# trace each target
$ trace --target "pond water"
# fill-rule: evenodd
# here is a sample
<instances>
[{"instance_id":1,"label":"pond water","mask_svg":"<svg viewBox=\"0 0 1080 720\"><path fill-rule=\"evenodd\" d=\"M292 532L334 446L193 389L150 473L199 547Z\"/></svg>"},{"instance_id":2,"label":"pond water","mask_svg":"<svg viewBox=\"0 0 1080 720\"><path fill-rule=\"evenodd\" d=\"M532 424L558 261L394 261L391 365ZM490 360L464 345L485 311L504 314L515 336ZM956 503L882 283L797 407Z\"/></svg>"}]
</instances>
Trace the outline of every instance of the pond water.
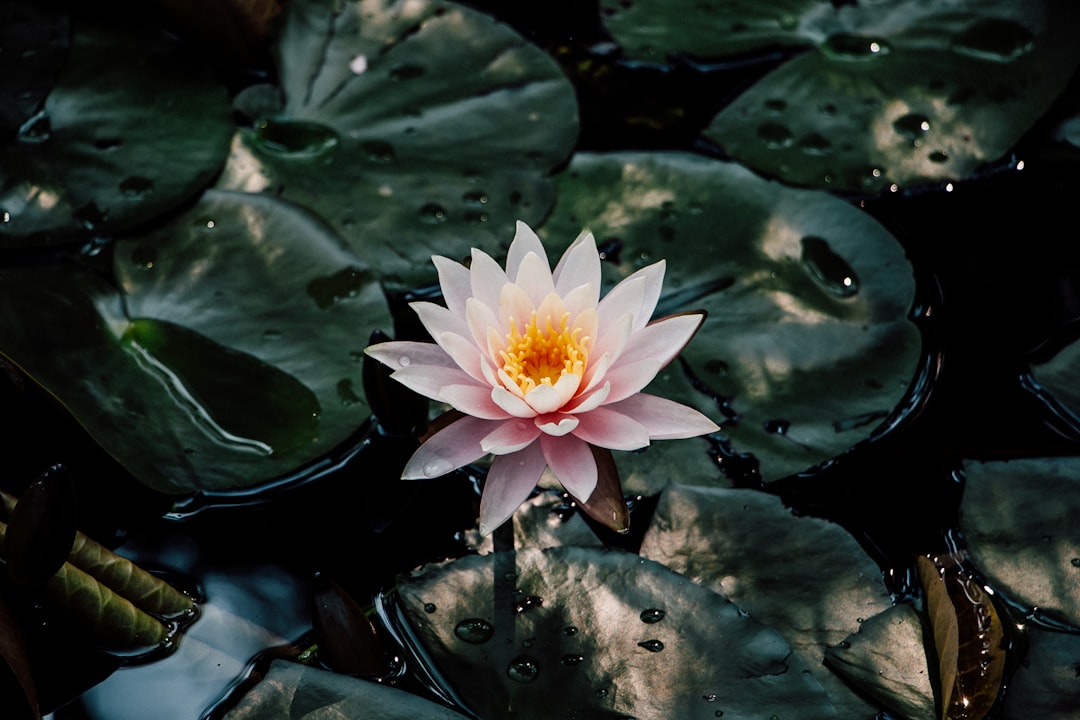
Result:
<instances>
[{"instance_id":1,"label":"pond water","mask_svg":"<svg viewBox=\"0 0 1080 720\"><path fill-rule=\"evenodd\" d=\"M346 718L373 707L377 717L765 717L910 718L936 716L935 702L962 718L1075 718L1080 630L1080 536L1069 521L1080 502L1080 384L1074 357L1080 314L1080 246L1071 238L1079 180L1077 11L1065 3L958 3L950 14L915 3L773 3L764 9L709 2L472 3L265 1L244 12L112 6L103 15L12 1L0 9L0 92L14 109L0 118L0 375L6 468L0 488L17 497L57 463L71 480L79 531L195 599L163 647L102 647L132 617L105 607L97 581L58 596L39 580L0 584L0 707L56 720ZM667 269L655 317L706 309L702 329L648 389L699 409L720 431L613 455L631 521L622 534L547 477L512 520L485 538L476 531L486 460L429 481L398 480L423 431L446 408L407 391L363 351L370 341L430 339L409 303L444 301L431 255L465 261L474 246L503 263L518 219L536 228L553 263L583 227L595 233L605 289L663 258ZM34 528L35 563L60 565L69 494L61 483Z\"/></svg>"}]
</instances>

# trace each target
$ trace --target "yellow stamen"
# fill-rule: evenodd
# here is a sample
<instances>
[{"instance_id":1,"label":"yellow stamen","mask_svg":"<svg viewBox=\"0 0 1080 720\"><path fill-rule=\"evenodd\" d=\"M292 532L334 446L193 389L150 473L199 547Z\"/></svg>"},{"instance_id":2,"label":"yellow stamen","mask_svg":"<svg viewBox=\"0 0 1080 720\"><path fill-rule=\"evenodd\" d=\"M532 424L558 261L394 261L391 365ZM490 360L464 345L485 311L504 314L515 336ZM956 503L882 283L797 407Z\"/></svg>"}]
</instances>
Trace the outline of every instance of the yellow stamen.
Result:
<instances>
[{"instance_id":1,"label":"yellow stamen","mask_svg":"<svg viewBox=\"0 0 1080 720\"><path fill-rule=\"evenodd\" d=\"M507 349L499 353L504 363L502 368L524 394L541 384L554 385L563 374L573 373L582 378L587 365L588 349L592 339L587 336L581 337L582 329L569 327L569 312L563 314L556 329L549 316L544 329L538 325L534 311L523 332L519 330L514 319L510 318L510 332L507 336Z\"/></svg>"}]
</instances>

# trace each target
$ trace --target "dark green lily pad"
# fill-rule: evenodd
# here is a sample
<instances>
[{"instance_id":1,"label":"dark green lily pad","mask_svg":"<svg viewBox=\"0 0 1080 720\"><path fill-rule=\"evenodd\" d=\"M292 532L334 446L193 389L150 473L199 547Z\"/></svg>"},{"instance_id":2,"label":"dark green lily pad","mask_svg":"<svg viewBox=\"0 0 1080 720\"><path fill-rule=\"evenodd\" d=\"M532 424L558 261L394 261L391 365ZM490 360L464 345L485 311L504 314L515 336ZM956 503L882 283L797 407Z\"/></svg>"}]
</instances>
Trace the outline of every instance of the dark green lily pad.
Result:
<instances>
[{"instance_id":1,"label":"dark green lily pad","mask_svg":"<svg viewBox=\"0 0 1080 720\"><path fill-rule=\"evenodd\" d=\"M269 197L211 191L191 211L145 236L116 243L114 261L121 292L90 272L56 267L0 270L0 350L58 398L101 445L141 481L158 490L171 493L248 487L287 473L335 448L365 422L369 408L359 396L362 350L372 329L391 325L384 298L370 274L332 231L304 210Z\"/></svg>"},{"instance_id":2,"label":"dark green lily pad","mask_svg":"<svg viewBox=\"0 0 1080 720\"><path fill-rule=\"evenodd\" d=\"M975 564L994 586L1014 600L1080 627L1080 530L1075 521L1080 509L1080 458L1035 458L996 462L965 462L966 483L962 501L960 526Z\"/></svg>"},{"instance_id":3,"label":"dark green lily pad","mask_svg":"<svg viewBox=\"0 0 1080 720\"><path fill-rule=\"evenodd\" d=\"M719 595L698 586L660 564L626 553L584 548L564 547L470 556L399 581L398 593L408 620L446 678L481 718L542 718L584 716L595 718L723 718L831 718L836 714L817 681L779 635Z\"/></svg>"},{"instance_id":4,"label":"dark green lily pad","mask_svg":"<svg viewBox=\"0 0 1080 720\"><path fill-rule=\"evenodd\" d=\"M677 50L708 57L801 44L807 48L755 83L716 116L704 134L736 159L762 173L792 184L851 191L872 191L968 177L982 165L1001 159L1062 92L1080 58L1080 46L1074 41L1080 26L1078 7L1068 0L927 3L913 0L834 7L822 2L706 3L723 9L714 13L690 12L676 4L644 1L616 13L604 22L632 53L641 54L644 45L660 55Z\"/></svg>"},{"instance_id":5,"label":"dark green lily pad","mask_svg":"<svg viewBox=\"0 0 1080 720\"><path fill-rule=\"evenodd\" d=\"M1037 717L1043 720L1074 720L1077 716L1077 709L1080 705L1080 674L1076 672L1077 660L1080 656L1080 635L1042 631L1033 627L1028 633L1029 649L1024 661L1011 680L1003 702L1002 719L1007 720L1022 720L1026 718Z\"/></svg>"},{"instance_id":6,"label":"dark green lily pad","mask_svg":"<svg viewBox=\"0 0 1080 720\"><path fill-rule=\"evenodd\" d=\"M848 204L821 192L791 189L762 179L740 166L683 153L624 153L616 154L578 154L559 178L557 206L543 230L553 254L585 225L591 228L606 254L605 277L611 283L652 262L666 257L665 289L654 317L704 307L709 317L681 356L698 383L697 389L677 362L669 366L649 387L650 392L693 405L717 421L737 452L753 452L766 482L802 470L837 455L867 437L895 413L917 373L921 351L920 335L908 316L914 293L912 271L898 242L874 220ZM715 484L718 473L702 440L657 442L642 454L615 454L630 492L657 493L669 479L685 484Z\"/></svg>"},{"instance_id":7,"label":"dark green lily pad","mask_svg":"<svg viewBox=\"0 0 1080 720\"><path fill-rule=\"evenodd\" d=\"M175 41L157 30L83 26L75 30L66 66L48 96L41 114L26 123L17 138L0 147L0 247L26 247L114 233L158 216L196 195L209 183L226 158L232 127L226 95L220 83Z\"/></svg>"},{"instance_id":8,"label":"dark green lily pad","mask_svg":"<svg viewBox=\"0 0 1080 720\"><path fill-rule=\"evenodd\" d=\"M401 3L373 0L342 3L302 0L291 3L277 51L284 105L275 113L261 89L239 100L254 124L241 130L220 185L231 189L272 192L315 209L381 274L384 283L409 288L435 281L430 255L466 258L472 246L494 254L513 237L515 220L537 223L549 209L553 192L547 172L566 157L577 138L577 108L573 88L550 57L502 24L463 6L429 0Z\"/></svg>"},{"instance_id":9,"label":"dark green lily pad","mask_svg":"<svg viewBox=\"0 0 1080 720\"><path fill-rule=\"evenodd\" d=\"M224 720L279 720L283 718L303 718L307 720L338 720L342 718L363 718L367 720L464 720L466 716L442 706L395 688L276 659L257 685L248 691L238 704L224 715Z\"/></svg>"},{"instance_id":10,"label":"dark green lily pad","mask_svg":"<svg viewBox=\"0 0 1080 720\"><path fill-rule=\"evenodd\" d=\"M69 20L67 14L47 4L18 0L0 5L0 70L0 140L5 141L16 133L23 124L37 112L63 66L69 43Z\"/></svg>"},{"instance_id":11,"label":"dark green lily pad","mask_svg":"<svg viewBox=\"0 0 1080 720\"><path fill-rule=\"evenodd\" d=\"M663 492L651 524L643 540L639 554L663 564L704 587L720 593L781 634L806 663L826 691L841 717L870 717L876 711L821 665L827 649L857 630L863 620L888 609L892 604L878 567L847 531L834 523L811 517L797 517L775 496L751 490L688 487L670 484Z\"/></svg>"}]
</instances>

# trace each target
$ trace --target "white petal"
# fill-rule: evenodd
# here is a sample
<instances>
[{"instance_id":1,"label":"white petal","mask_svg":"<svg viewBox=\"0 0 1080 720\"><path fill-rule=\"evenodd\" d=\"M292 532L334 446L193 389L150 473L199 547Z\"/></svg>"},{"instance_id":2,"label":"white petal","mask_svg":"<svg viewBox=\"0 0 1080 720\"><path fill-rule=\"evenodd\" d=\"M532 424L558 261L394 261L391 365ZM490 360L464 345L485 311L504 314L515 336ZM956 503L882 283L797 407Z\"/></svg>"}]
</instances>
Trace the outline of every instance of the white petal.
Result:
<instances>
[{"instance_id":1,"label":"white petal","mask_svg":"<svg viewBox=\"0 0 1080 720\"><path fill-rule=\"evenodd\" d=\"M516 279L515 284L522 288L534 304L539 304L544 297L555 292L555 288L547 262L546 257L542 259L534 253L530 252L522 259Z\"/></svg>"},{"instance_id":2,"label":"white petal","mask_svg":"<svg viewBox=\"0 0 1080 720\"><path fill-rule=\"evenodd\" d=\"M498 299L502 286L509 282L506 274L500 266L487 254L475 248L472 251L472 258L470 266L470 281L471 295L488 307L493 308L498 307Z\"/></svg>"},{"instance_id":3,"label":"white petal","mask_svg":"<svg viewBox=\"0 0 1080 720\"><path fill-rule=\"evenodd\" d=\"M395 370L412 365L430 365L446 367L454 367L456 364L453 359L442 347L433 343L406 341L389 341L365 347L365 354Z\"/></svg>"},{"instance_id":4,"label":"white petal","mask_svg":"<svg viewBox=\"0 0 1080 720\"><path fill-rule=\"evenodd\" d=\"M665 366L683 349L700 327L705 318L704 313L687 313L667 317L653 322L633 333L621 357L613 365L617 368L620 364L635 362L646 357L653 357L660 363L661 367Z\"/></svg>"},{"instance_id":5,"label":"white petal","mask_svg":"<svg viewBox=\"0 0 1080 720\"><path fill-rule=\"evenodd\" d=\"M449 368L438 366L418 366L410 365L394 372L391 377L415 392L435 400L441 400L441 391L444 386L452 384L472 384L468 375L459 368Z\"/></svg>"},{"instance_id":6,"label":"white petal","mask_svg":"<svg viewBox=\"0 0 1080 720\"><path fill-rule=\"evenodd\" d=\"M506 265L506 272L510 282L518 282L520 275L520 267L523 260L529 253L534 253L541 259L549 277L551 273L546 254L542 244L535 232L525 223L519 220L516 224L515 236L508 250Z\"/></svg>"},{"instance_id":7,"label":"white petal","mask_svg":"<svg viewBox=\"0 0 1080 720\"><path fill-rule=\"evenodd\" d=\"M469 336L469 329L463 317L454 314L444 307L430 302L414 302L409 305L417 314L421 322L435 341L441 345L440 338L445 332L454 333L465 337Z\"/></svg>"},{"instance_id":8,"label":"white petal","mask_svg":"<svg viewBox=\"0 0 1080 720\"><path fill-rule=\"evenodd\" d=\"M487 350L489 358L497 361L499 356L491 354L493 349L489 345L489 333L492 328L498 327L499 323L494 310L475 298L469 298L465 305L466 311L466 318L469 329L469 335L474 341L478 347Z\"/></svg>"},{"instance_id":9,"label":"white petal","mask_svg":"<svg viewBox=\"0 0 1080 720\"><path fill-rule=\"evenodd\" d=\"M582 285L592 285L598 292L601 280L601 262L592 232L583 231L564 253L557 265L554 275L556 291L565 296L571 290ZM599 295L591 302L595 306Z\"/></svg>"},{"instance_id":10,"label":"white petal","mask_svg":"<svg viewBox=\"0 0 1080 720\"><path fill-rule=\"evenodd\" d=\"M455 409L472 416L492 420L504 420L512 416L492 401L490 386L473 384L453 384L443 386L439 392L438 399L450 405Z\"/></svg>"},{"instance_id":11,"label":"white petal","mask_svg":"<svg viewBox=\"0 0 1080 720\"><path fill-rule=\"evenodd\" d=\"M524 399L527 404L535 410L537 414L543 414L554 412L570 401L579 387L580 379L576 374L566 373L561 376L553 386L541 384L526 393Z\"/></svg>"},{"instance_id":12,"label":"white petal","mask_svg":"<svg viewBox=\"0 0 1080 720\"><path fill-rule=\"evenodd\" d=\"M501 289L498 310L498 321L496 325L503 336L509 334L511 321L516 326L519 332L523 332L539 302L534 303L527 292L521 287L513 283L508 283Z\"/></svg>"},{"instance_id":13,"label":"white petal","mask_svg":"<svg viewBox=\"0 0 1080 720\"><path fill-rule=\"evenodd\" d=\"M649 445L650 434L644 425L628 415L601 406L590 412L577 415L580 421L579 425L574 431L575 436L592 445L609 449L627 451L640 449Z\"/></svg>"},{"instance_id":14,"label":"white petal","mask_svg":"<svg viewBox=\"0 0 1080 720\"><path fill-rule=\"evenodd\" d=\"M536 416L536 411L532 408L522 399L502 387L495 387L490 390L490 395L493 402L512 416L524 418L531 418Z\"/></svg>"},{"instance_id":15,"label":"white petal","mask_svg":"<svg viewBox=\"0 0 1080 720\"><path fill-rule=\"evenodd\" d=\"M598 322L599 328L599 335L592 351L594 356L609 355L609 362L613 363L623 352L632 334L633 316L627 313L605 322L603 314L599 316ZM586 374L588 380L593 379L588 370Z\"/></svg>"},{"instance_id":16,"label":"white petal","mask_svg":"<svg viewBox=\"0 0 1080 720\"><path fill-rule=\"evenodd\" d=\"M619 283L601 299L597 307L600 327L606 330L625 315L631 316L631 332L636 316L640 313L645 302L645 293L647 286L646 278L639 272L623 280Z\"/></svg>"},{"instance_id":17,"label":"white petal","mask_svg":"<svg viewBox=\"0 0 1080 720\"><path fill-rule=\"evenodd\" d=\"M598 285L586 284L574 288L567 293L559 293L563 298L566 309L570 314L572 323L575 327L579 327L584 321L579 319L585 316L597 316ZM595 329L590 329L589 334L596 338ZM597 321L591 321L594 325Z\"/></svg>"},{"instance_id":18,"label":"white petal","mask_svg":"<svg viewBox=\"0 0 1080 720\"><path fill-rule=\"evenodd\" d=\"M563 408L563 412L571 413L575 414L586 413L602 405L607 399L610 393L611 387L611 382L605 382L604 385L591 392L580 394L573 401Z\"/></svg>"},{"instance_id":19,"label":"white petal","mask_svg":"<svg viewBox=\"0 0 1080 720\"><path fill-rule=\"evenodd\" d=\"M433 435L419 447L407 463L402 475L402 479L424 479L442 476L453 470L476 460L487 454L480 446L481 439L490 433L501 421L485 420L467 416L454 422Z\"/></svg>"},{"instance_id":20,"label":"white petal","mask_svg":"<svg viewBox=\"0 0 1080 720\"><path fill-rule=\"evenodd\" d=\"M538 417L533 421L543 433L554 436L561 436L571 433L579 424L579 419L575 416L562 415Z\"/></svg>"},{"instance_id":21,"label":"white petal","mask_svg":"<svg viewBox=\"0 0 1080 720\"><path fill-rule=\"evenodd\" d=\"M652 439L677 439L693 437L718 431L720 428L706 416L694 409L668 399L640 392L620 402L611 404L608 408L632 417L644 425Z\"/></svg>"},{"instance_id":22,"label":"white petal","mask_svg":"<svg viewBox=\"0 0 1080 720\"><path fill-rule=\"evenodd\" d=\"M609 369L605 377L607 381L611 383L611 390L606 402L608 404L615 403L641 391L654 378L661 368L659 361L653 358L645 358L634 363L630 363Z\"/></svg>"},{"instance_id":23,"label":"white petal","mask_svg":"<svg viewBox=\"0 0 1080 720\"><path fill-rule=\"evenodd\" d=\"M445 257L436 255L431 258L437 270L443 297L449 310L458 315L464 315L464 304L466 299L471 296L470 274L466 267Z\"/></svg>"},{"instance_id":24,"label":"white petal","mask_svg":"<svg viewBox=\"0 0 1080 720\"><path fill-rule=\"evenodd\" d=\"M541 434L539 443L543 451L547 464L563 486L573 496L583 502L588 500L597 483L597 467L591 450L587 444L571 434L563 437Z\"/></svg>"},{"instance_id":25,"label":"white petal","mask_svg":"<svg viewBox=\"0 0 1080 720\"><path fill-rule=\"evenodd\" d=\"M479 530L482 535L488 535L496 528L510 518L519 505L527 499L537 484L546 465L543 453L538 443L533 443L519 452L495 457L488 472L483 491L479 512Z\"/></svg>"},{"instance_id":26,"label":"white petal","mask_svg":"<svg viewBox=\"0 0 1080 720\"><path fill-rule=\"evenodd\" d=\"M444 333L440 338L440 345L458 366L478 382L486 382L486 377L483 371L483 359L480 351L471 340L454 333Z\"/></svg>"},{"instance_id":27,"label":"white petal","mask_svg":"<svg viewBox=\"0 0 1080 720\"><path fill-rule=\"evenodd\" d=\"M531 443L541 434L541 430L531 421L520 419L504 421L481 440L481 448L486 452L498 455L503 455L519 451Z\"/></svg>"}]
</instances>

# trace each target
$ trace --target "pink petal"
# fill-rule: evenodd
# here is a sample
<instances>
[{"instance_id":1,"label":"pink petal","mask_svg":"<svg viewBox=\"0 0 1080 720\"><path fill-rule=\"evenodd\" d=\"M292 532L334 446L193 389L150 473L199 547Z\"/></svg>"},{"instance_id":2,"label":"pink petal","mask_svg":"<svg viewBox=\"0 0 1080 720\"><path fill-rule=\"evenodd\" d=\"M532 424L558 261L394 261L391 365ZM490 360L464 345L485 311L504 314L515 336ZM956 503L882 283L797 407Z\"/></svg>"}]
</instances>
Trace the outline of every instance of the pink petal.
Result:
<instances>
[{"instance_id":1,"label":"pink petal","mask_svg":"<svg viewBox=\"0 0 1080 720\"><path fill-rule=\"evenodd\" d=\"M410 307L416 312L421 322L435 341L441 345L441 336L445 333L449 332L465 337L469 336L469 328L463 318L450 312L446 307L429 302L411 302Z\"/></svg>"},{"instance_id":2,"label":"pink petal","mask_svg":"<svg viewBox=\"0 0 1080 720\"><path fill-rule=\"evenodd\" d=\"M534 231L526 224L519 220L516 224L515 236L508 250L506 265L506 272L510 281L517 283L520 279L520 267L523 260L529 253L533 253L541 259L549 277L551 273L546 253L540 240Z\"/></svg>"},{"instance_id":3,"label":"pink petal","mask_svg":"<svg viewBox=\"0 0 1080 720\"><path fill-rule=\"evenodd\" d=\"M611 391L606 401L608 405L615 403L641 391L654 378L661 368L659 361L653 358L644 358L644 359L609 369L605 377L606 381L611 382Z\"/></svg>"},{"instance_id":4,"label":"pink petal","mask_svg":"<svg viewBox=\"0 0 1080 720\"><path fill-rule=\"evenodd\" d=\"M455 333L447 333L441 335L441 345L456 364L478 382L487 382L483 369L484 360L479 350L472 341Z\"/></svg>"},{"instance_id":5,"label":"pink petal","mask_svg":"<svg viewBox=\"0 0 1080 720\"><path fill-rule=\"evenodd\" d=\"M472 260L470 266L470 284L472 296L490 308L498 307L498 300L501 289L508 281L506 274L500 266L487 254L475 248L472 251Z\"/></svg>"},{"instance_id":6,"label":"pink petal","mask_svg":"<svg viewBox=\"0 0 1080 720\"><path fill-rule=\"evenodd\" d=\"M611 358L610 354L604 354L594 361L590 361L583 378L585 385L584 389L578 393L579 398L586 394L594 391L601 381L603 381L607 371L611 364Z\"/></svg>"},{"instance_id":7,"label":"pink petal","mask_svg":"<svg viewBox=\"0 0 1080 720\"><path fill-rule=\"evenodd\" d=\"M596 300L598 293L597 286L586 284L575 288L562 296L566 310L570 315L572 326L582 328L584 332L595 340L597 336L598 314L596 308Z\"/></svg>"},{"instance_id":8,"label":"pink petal","mask_svg":"<svg viewBox=\"0 0 1080 720\"><path fill-rule=\"evenodd\" d=\"M689 407L662 397L640 393L606 407L634 418L644 425L652 439L679 439L693 437L718 431L719 427L705 415Z\"/></svg>"},{"instance_id":9,"label":"pink petal","mask_svg":"<svg viewBox=\"0 0 1080 720\"><path fill-rule=\"evenodd\" d=\"M523 332L530 321L532 314L539 302L535 303L524 289L516 284L508 283L501 290L498 308L498 319L494 326L498 328L502 336L509 334L511 321L519 332Z\"/></svg>"},{"instance_id":10,"label":"pink petal","mask_svg":"<svg viewBox=\"0 0 1080 720\"><path fill-rule=\"evenodd\" d=\"M442 388L447 385L456 384L473 384L467 374L459 368L449 368L437 366L418 366L410 365L392 373L391 377L415 392L435 400L442 400L441 395Z\"/></svg>"},{"instance_id":11,"label":"pink petal","mask_svg":"<svg viewBox=\"0 0 1080 720\"><path fill-rule=\"evenodd\" d=\"M590 412L577 415L580 421L573 434L589 444L614 450L635 450L648 446L650 437L648 430L641 422L620 412L612 410L607 407L599 407Z\"/></svg>"},{"instance_id":12,"label":"pink petal","mask_svg":"<svg viewBox=\"0 0 1080 720\"><path fill-rule=\"evenodd\" d=\"M424 479L442 476L455 469L475 461L487 454L480 446L481 439L503 422L481 419L467 416L455 421L426 440L409 460L402 474L402 479Z\"/></svg>"},{"instance_id":13,"label":"pink petal","mask_svg":"<svg viewBox=\"0 0 1080 720\"><path fill-rule=\"evenodd\" d=\"M502 387L498 386L490 389L490 395L493 402L512 416L523 418L531 418L536 416L536 411L532 408L521 398Z\"/></svg>"},{"instance_id":14,"label":"pink petal","mask_svg":"<svg viewBox=\"0 0 1080 720\"><path fill-rule=\"evenodd\" d=\"M633 317L632 313L624 313L623 315L605 320L604 314L598 314L598 324L599 330L596 342L591 353L591 357L601 357L605 355L609 356L609 362L612 362L619 357L624 350L632 333ZM588 371L586 373L587 379L592 379Z\"/></svg>"},{"instance_id":15,"label":"pink petal","mask_svg":"<svg viewBox=\"0 0 1080 720\"><path fill-rule=\"evenodd\" d=\"M705 319L704 313L687 313L667 317L650 323L643 328L633 333L623 353L614 365L616 367L623 363L635 362L646 357L656 358L662 367L667 365L685 346L697 331Z\"/></svg>"},{"instance_id":16,"label":"pink petal","mask_svg":"<svg viewBox=\"0 0 1080 720\"><path fill-rule=\"evenodd\" d=\"M542 258L531 252L522 259L515 284L525 291L534 304L539 304L544 297L555 292L555 288L551 276L546 257Z\"/></svg>"},{"instance_id":17,"label":"pink petal","mask_svg":"<svg viewBox=\"0 0 1080 720\"><path fill-rule=\"evenodd\" d=\"M490 386L473 384L453 384L443 386L439 392L438 398L450 405L455 409L472 416L492 420L504 420L512 416L492 400Z\"/></svg>"},{"instance_id":18,"label":"pink petal","mask_svg":"<svg viewBox=\"0 0 1080 720\"><path fill-rule=\"evenodd\" d=\"M497 359L498 355L493 355L493 350L489 345L489 333L492 328L498 327L499 323L492 308L484 304L476 298L469 298L466 304L466 311L465 315L469 330L469 335L475 342L477 347L486 349L492 359Z\"/></svg>"},{"instance_id":19,"label":"pink petal","mask_svg":"<svg viewBox=\"0 0 1080 720\"><path fill-rule=\"evenodd\" d=\"M540 445L547 463L565 489L576 498L586 502L597 484L597 466L591 450L585 442L577 438L573 434L561 437L542 434L540 438Z\"/></svg>"},{"instance_id":20,"label":"pink petal","mask_svg":"<svg viewBox=\"0 0 1080 720\"><path fill-rule=\"evenodd\" d=\"M365 350L365 354L395 370L412 365L421 365L449 367L453 367L457 364L446 351L438 345L433 343L406 341L390 341L369 346Z\"/></svg>"},{"instance_id":21,"label":"pink petal","mask_svg":"<svg viewBox=\"0 0 1080 720\"><path fill-rule=\"evenodd\" d=\"M649 321L661 294L662 285L666 264L663 259L630 275L613 288L600 302L601 321L603 325L605 313L615 317L625 312L634 312L634 331L642 328Z\"/></svg>"},{"instance_id":22,"label":"pink petal","mask_svg":"<svg viewBox=\"0 0 1080 720\"><path fill-rule=\"evenodd\" d=\"M533 443L519 452L495 457L488 472L483 491L479 512L479 530L482 535L487 535L510 518L519 505L527 499L537 484L546 465L546 461L538 443Z\"/></svg>"},{"instance_id":23,"label":"pink petal","mask_svg":"<svg viewBox=\"0 0 1080 720\"><path fill-rule=\"evenodd\" d=\"M592 285L596 290L597 295L592 299L592 305L596 306L601 277L601 262L592 232L583 231L567 249L557 264L554 274L555 286L560 295L566 295L573 289L583 285Z\"/></svg>"},{"instance_id":24,"label":"pink petal","mask_svg":"<svg viewBox=\"0 0 1080 720\"><path fill-rule=\"evenodd\" d=\"M553 414L546 416L539 416L533 421L536 425L543 433L554 436L561 436L566 435L573 431L579 424L579 420L576 416L559 414Z\"/></svg>"},{"instance_id":25,"label":"pink petal","mask_svg":"<svg viewBox=\"0 0 1080 720\"><path fill-rule=\"evenodd\" d=\"M611 387L610 382L605 382L602 386L590 392L582 393L577 396L569 403L562 408L562 412L577 414L589 412L603 404L607 399L610 393Z\"/></svg>"},{"instance_id":26,"label":"pink petal","mask_svg":"<svg viewBox=\"0 0 1080 720\"><path fill-rule=\"evenodd\" d=\"M503 455L519 451L534 441L542 432L532 421L517 419L502 422L486 436L481 441L481 447L485 452L497 455Z\"/></svg>"},{"instance_id":27,"label":"pink petal","mask_svg":"<svg viewBox=\"0 0 1080 720\"><path fill-rule=\"evenodd\" d=\"M553 386L545 385L539 385L526 393L524 399L527 404L535 410L537 414L544 414L553 412L561 408L572 399L580 384L580 378L576 374L566 373L561 376Z\"/></svg>"},{"instance_id":28,"label":"pink petal","mask_svg":"<svg viewBox=\"0 0 1080 720\"><path fill-rule=\"evenodd\" d=\"M449 310L456 315L464 315L464 301L471 296L470 278L468 269L460 263L438 255L432 256L432 260L437 270L443 297Z\"/></svg>"}]
</instances>

